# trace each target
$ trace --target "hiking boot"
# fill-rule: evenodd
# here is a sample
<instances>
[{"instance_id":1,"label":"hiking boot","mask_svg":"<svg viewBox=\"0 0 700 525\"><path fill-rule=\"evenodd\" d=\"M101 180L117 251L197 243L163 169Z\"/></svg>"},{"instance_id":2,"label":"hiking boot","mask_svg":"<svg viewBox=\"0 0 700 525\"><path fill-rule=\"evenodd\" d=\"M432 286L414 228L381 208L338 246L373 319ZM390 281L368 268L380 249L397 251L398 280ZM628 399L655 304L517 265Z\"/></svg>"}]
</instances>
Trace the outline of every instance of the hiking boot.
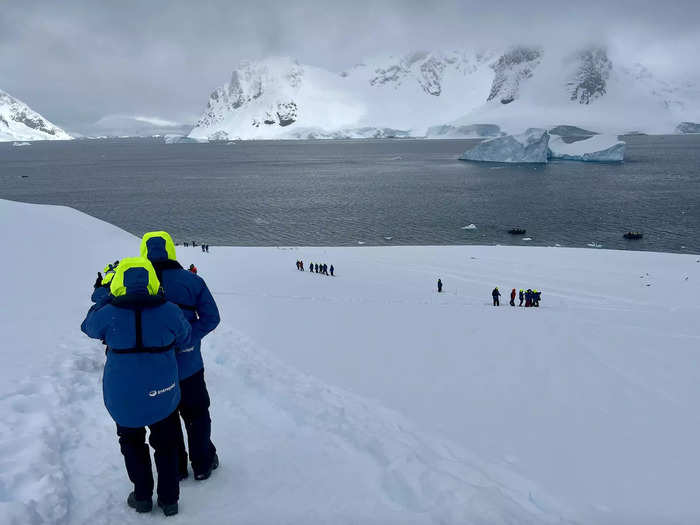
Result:
<instances>
[{"instance_id":1,"label":"hiking boot","mask_svg":"<svg viewBox=\"0 0 700 525\"><path fill-rule=\"evenodd\" d=\"M209 466L207 469L199 473L195 472L194 475L195 480L202 481L200 480L205 480L209 478L213 470L219 467L219 462L218 455L215 453Z\"/></svg>"},{"instance_id":2,"label":"hiking boot","mask_svg":"<svg viewBox=\"0 0 700 525\"><path fill-rule=\"evenodd\" d=\"M134 492L131 492L127 499L127 505L131 508L135 510L139 513L147 513L152 511L152 499L140 500L136 500Z\"/></svg>"},{"instance_id":3,"label":"hiking boot","mask_svg":"<svg viewBox=\"0 0 700 525\"><path fill-rule=\"evenodd\" d=\"M178 482L180 482L188 478L189 476L189 474L187 470L186 469L183 471L179 471L177 475Z\"/></svg>"},{"instance_id":4,"label":"hiking boot","mask_svg":"<svg viewBox=\"0 0 700 525\"><path fill-rule=\"evenodd\" d=\"M178 502L170 503L171 504L164 503L158 498L157 503L158 507L161 508L165 516L172 516L178 514Z\"/></svg>"}]
</instances>

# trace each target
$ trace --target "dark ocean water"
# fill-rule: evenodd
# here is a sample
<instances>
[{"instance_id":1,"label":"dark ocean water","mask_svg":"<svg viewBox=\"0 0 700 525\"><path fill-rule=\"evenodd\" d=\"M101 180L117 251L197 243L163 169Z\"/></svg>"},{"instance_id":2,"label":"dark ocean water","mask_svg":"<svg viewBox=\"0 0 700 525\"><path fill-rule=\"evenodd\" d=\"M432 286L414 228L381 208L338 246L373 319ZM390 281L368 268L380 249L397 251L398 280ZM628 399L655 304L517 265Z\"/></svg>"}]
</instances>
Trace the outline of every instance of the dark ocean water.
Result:
<instances>
[{"instance_id":1,"label":"dark ocean water","mask_svg":"<svg viewBox=\"0 0 700 525\"><path fill-rule=\"evenodd\" d=\"M627 160L621 164L558 162L543 166L473 164L456 160L459 155L478 141L462 140L275 141L247 142L232 144L164 144L154 139L132 139L34 143L27 147L14 147L9 143L0 143L0 198L71 206L136 234L155 229L167 229L179 241L191 239L221 245L399 245L492 244L585 246L595 243L607 248L700 253L700 135L678 136L628 136ZM627 242L621 235L628 230L644 231L644 240ZM516 226L528 229L526 236L512 237L506 230ZM462 229L473 222L478 229Z\"/></svg>"}]
</instances>

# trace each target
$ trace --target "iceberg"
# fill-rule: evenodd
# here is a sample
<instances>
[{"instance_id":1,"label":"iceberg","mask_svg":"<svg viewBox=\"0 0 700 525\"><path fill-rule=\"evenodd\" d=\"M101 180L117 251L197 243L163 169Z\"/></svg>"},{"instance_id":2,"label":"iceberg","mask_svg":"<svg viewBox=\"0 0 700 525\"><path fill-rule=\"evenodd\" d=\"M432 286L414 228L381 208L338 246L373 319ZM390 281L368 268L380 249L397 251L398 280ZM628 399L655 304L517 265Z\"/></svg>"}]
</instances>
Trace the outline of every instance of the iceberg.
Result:
<instances>
[{"instance_id":1,"label":"iceberg","mask_svg":"<svg viewBox=\"0 0 700 525\"><path fill-rule=\"evenodd\" d=\"M165 144L173 144L190 143L194 143L201 142L201 140L197 140L184 135L174 134L167 134L163 136L163 140Z\"/></svg>"},{"instance_id":2,"label":"iceberg","mask_svg":"<svg viewBox=\"0 0 700 525\"><path fill-rule=\"evenodd\" d=\"M700 123L690 122L682 122L675 129L676 133L683 134L696 134L700 133Z\"/></svg>"},{"instance_id":3,"label":"iceberg","mask_svg":"<svg viewBox=\"0 0 700 525\"><path fill-rule=\"evenodd\" d=\"M626 143L618 139L616 135L596 135L587 139L569 143L566 143L562 137L555 136L550 139L549 144L549 159L571 160L595 162L620 162L624 160L624 156Z\"/></svg>"},{"instance_id":4,"label":"iceberg","mask_svg":"<svg viewBox=\"0 0 700 525\"><path fill-rule=\"evenodd\" d=\"M598 132L587 130L576 126L568 125L559 125L548 130L550 135L558 135L564 137L588 137L599 134Z\"/></svg>"},{"instance_id":5,"label":"iceberg","mask_svg":"<svg viewBox=\"0 0 700 525\"><path fill-rule=\"evenodd\" d=\"M463 153L459 160L487 162L518 163L548 163L548 151L549 135L546 130L537 128L530 128L520 135L508 135L485 140L473 148Z\"/></svg>"}]
</instances>

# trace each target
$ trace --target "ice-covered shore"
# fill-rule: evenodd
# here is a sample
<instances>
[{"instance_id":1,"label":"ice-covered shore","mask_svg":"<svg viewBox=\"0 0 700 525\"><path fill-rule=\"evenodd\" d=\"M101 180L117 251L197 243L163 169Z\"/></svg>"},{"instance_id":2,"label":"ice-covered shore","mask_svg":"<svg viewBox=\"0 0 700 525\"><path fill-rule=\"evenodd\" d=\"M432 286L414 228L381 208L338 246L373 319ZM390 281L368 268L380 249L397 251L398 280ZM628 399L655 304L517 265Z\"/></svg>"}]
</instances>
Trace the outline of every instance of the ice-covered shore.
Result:
<instances>
[{"instance_id":1,"label":"ice-covered shore","mask_svg":"<svg viewBox=\"0 0 700 525\"><path fill-rule=\"evenodd\" d=\"M195 263L219 302L224 324L206 340L203 350L212 405L214 439L223 465L207 483L183 482L180 515L173 523L569 523L690 523L700 520L695 481L700 464L695 445L700 441L700 422L692 416L700 402L700 374L697 362L700 267L698 256L577 249L456 246L452 247L334 248L216 248L203 255L198 248L178 248L182 264ZM102 404L100 379L104 350L78 332L96 270L112 259L137 253L137 239L117 228L67 208L0 202L1 242L19 250L0 260L7 308L0 317L5 353L0 375L1 516L10 523L143 523L123 502L129 489L112 424ZM512 287L536 287L544 291L541 309L490 307L490 290L497 284L505 296ZM296 260L334 263L336 278L296 271ZM20 276L45 275L45 253L63 261L48 284ZM433 290L438 276L446 284L442 295ZM255 267L258 278L231 269Z\"/></svg>"}]
</instances>

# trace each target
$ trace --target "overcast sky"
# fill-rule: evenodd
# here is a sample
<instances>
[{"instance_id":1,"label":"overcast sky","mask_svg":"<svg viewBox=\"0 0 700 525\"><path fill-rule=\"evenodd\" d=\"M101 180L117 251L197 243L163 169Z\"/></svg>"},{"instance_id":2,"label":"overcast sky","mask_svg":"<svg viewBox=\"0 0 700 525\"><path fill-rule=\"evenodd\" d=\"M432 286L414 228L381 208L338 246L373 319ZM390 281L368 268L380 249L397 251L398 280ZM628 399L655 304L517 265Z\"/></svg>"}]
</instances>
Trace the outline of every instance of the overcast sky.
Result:
<instances>
[{"instance_id":1,"label":"overcast sky","mask_svg":"<svg viewBox=\"0 0 700 525\"><path fill-rule=\"evenodd\" d=\"M339 71L369 56L422 49L429 50L497 46L523 42L561 47L600 42L670 74L698 68L697 51L700 47L700 0L519 1L354 0L341 2L293 0L275 1L83 0L0 0L0 88L18 97L52 121L70 131L83 131L107 115L147 116L170 121L189 122L197 119L213 89L226 82L239 61L274 55L292 56L303 62Z\"/></svg>"}]
</instances>

